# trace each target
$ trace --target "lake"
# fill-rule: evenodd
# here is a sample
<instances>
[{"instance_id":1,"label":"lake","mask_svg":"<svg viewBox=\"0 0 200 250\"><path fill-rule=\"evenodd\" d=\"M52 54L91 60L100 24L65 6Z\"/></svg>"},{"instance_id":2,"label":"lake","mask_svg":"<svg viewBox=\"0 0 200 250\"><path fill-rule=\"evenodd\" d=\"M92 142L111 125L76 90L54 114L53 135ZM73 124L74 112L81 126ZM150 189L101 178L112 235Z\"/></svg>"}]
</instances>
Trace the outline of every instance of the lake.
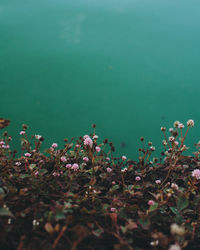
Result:
<instances>
[{"instance_id":1,"label":"lake","mask_svg":"<svg viewBox=\"0 0 200 250\"><path fill-rule=\"evenodd\" d=\"M0 11L0 116L11 120L11 124L7 129L12 136L18 135L13 141L13 147L19 147L19 132L23 122L30 126L30 134L41 134L45 137L44 147L48 147L54 142L64 146L63 138L70 138L74 136L81 136L92 132L91 123L97 124L96 134L102 139L107 138L113 142L116 148L116 153L124 154L131 158L137 157L140 144L140 137L144 136L147 141L151 140L158 150L157 155L161 149L162 134L160 130L161 126L171 127L176 119L186 124L187 119L194 119L195 127L190 131L186 142L187 146L191 146L200 140L199 135L200 112L198 102L200 95L200 59L199 54L200 34L199 21L200 1L194 0L176 0L170 1L154 0L36 0L0 0Z\"/></svg>"}]
</instances>

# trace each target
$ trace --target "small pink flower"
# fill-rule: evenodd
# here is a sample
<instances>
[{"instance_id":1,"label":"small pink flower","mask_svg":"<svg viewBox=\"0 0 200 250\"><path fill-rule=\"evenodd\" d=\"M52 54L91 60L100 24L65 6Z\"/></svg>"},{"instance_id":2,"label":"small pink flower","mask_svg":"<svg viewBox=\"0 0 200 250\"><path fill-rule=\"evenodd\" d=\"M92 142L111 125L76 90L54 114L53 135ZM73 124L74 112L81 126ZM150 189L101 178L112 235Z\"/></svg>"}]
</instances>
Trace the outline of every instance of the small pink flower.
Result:
<instances>
[{"instance_id":1,"label":"small pink flower","mask_svg":"<svg viewBox=\"0 0 200 250\"><path fill-rule=\"evenodd\" d=\"M6 145L5 148L9 149L10 147L10 145Z\"/></svg>"},{"instance_id":2,"label":"small pink flower","mask_svg":"<svg viewBox=\"0 0 200 250\"><path fill-rule=\"evenodd\" d=\"M81 146L82 145L76 144L76 148L80 148Z\"/></svg>"},{"instance_id":3,"label":"small pink flower","mask_svg":"<svg viewBox=\"0 0 200 250\"><path fill-rule=\"evenodd\" d=\"M179 143L178 141L174 141L174 143L177 147Z\"/></svg>"},{"instance_id":4,"label":"small pink flower","mask_svg":"<svg viewBox=\"0 0 200 250\"><path fill-rule=\"evenodd\" d=\"M110 161L110 158L108 157L104 158L108 161Z\"/></svg>"},{"instance_id":5,"label":"small pink flower","mask_svg":"<svg viewBox=\"0 0 200 250\"><path fill-rule=\"evenodd\" d=\"M86 145L92 147L93 143L92 139L88 136L88 138L87 136L84 140L84 145Z\"/></svg>"},{"instance_id":6,"label":"small pink flower","mask_svg":"<svg viewBox=\"0 0 200 250\"><path fill-rule=\"evenodd\" d=\"M57 143L53 143L51 147L55 149L57 146L58 148L58 144Z\"/></svg>"},{"instance_id":7,"label":"small pink flower","mask_svg":"<svg viewBox=\"0 0 200 250\"><path fill-rule=\"evenodd\" d=\"M97 152L100 152L101 150L102 149L98 146L95 147L97 148L95 148Z\"/></svg>"},{"instance_id":8,"label":"small pink flower","mask_svg":"<svg viewBox=\"0 0 200 250\"><path fill-rule=\"evenodd\" d=\"M141 177L140 176L136 176L135 180L138 181L142 180L141 179Z\"/></svg>"},{"instance_id":9,"label":"small pink flower","mask_svg":"<svg viewBox=\"0 0 200 250\"><path fill-rule=\"evenodd\" d=\"M66 162L67 160L65 156L63 156L59 159L63 162Z\"/></svg>"},{"instance_id":10,"label":"small pink flower","mask_svg":"<svg viewBox=\"0 0 200 250\"><path fill-rule=\"evenodd\" d=\"M177 184L173 183L171 184L171 188L178 190L179 188Z\"/></svg>"},{"instance_id":11,"label":"small pink flower","mask_svg":"<svg viewBox=\"0 0 200 250\"><path fill-rule=\"evenodd\" d=\"M85 135L84 137L83 135L84 140L89 137L89 135Z\"/></svg>"},{"instance_id":12,"label":"small pink flower","mask_svg":"<svg viewBox=\"0 0 200 250\"><path fill-rule=\"evenodd\" d=\"M70 164L66 164L66 166L65 167L69 169L70 168L73 166Z\"/></svg>"},{"instance_id":13,"label":"small pink flower","mask_svg":"<svg viewBox=\"0 0 200 250\"><path fill-rule=\"evenodd\" d=\"M2 145L6 143L4 141L0 141L0 145Z\"/></svg>"},{"instance_id":14,"label":"small pink flower","mask_svg":"<svg viewBox=\"0 0 200 250\"><path fill-rule=\"evenodd\" d=\"M192 176L196 178L198 181L200 178L200 170L198 169L196 169L192 171Z\"/></svg>"},{"instance_id":15,"label":"small pink flower","mask_svg":"<svg viewBox=\"0 0 200 250\"><path fill-rule=\"evenodd\" d=\"M110 208L111 212L115 212L116 210L116 208L112 208L114 207Z\"/></svg>"},{"instance_id":16,"label":"small pink flower","mask_svg":"<svg viewBox=\"0 0 200 250\"><path fill-rule=\"evenodd\" d=\"M171 136L168 138L170 142L172 142L176 139L172 136Z\"/></svg>"},{"instance_id":17,"label":"small pink flower","mask_svg":"<svg viewBox=\"0 0 200 250\"><path fill-rule=\"evenodd\" d=\"M60 173L58 172L53 172L52 176L53 174L54 178L56 176L60 176Z\"/></svg>"},{"instance_id":18,"label":"small pink flower","mask_svg":"<svg viewBox=\"0 0 200 250\"><path fill-rule=\"evenodd\" d=\"M20 131L20 135L24 135L25 133L25 131Z\"/></svg>"},{"instance_id":19,"label":"small pink flower","mask_svg":"<svg viewBox=\"0 0 200 250\"><path fill-rule=\"evenodd\" d=\"M179 123L178 128L183 129L184 127L185 126L181 123Z\"/></svg>"},{"instance_id":20,"label":"small pink flower","mask_svg":"<svg viewBox=\"0 0 200 250\"><path fill-rule=\"evenodd\" d=\"M83 161L88 162L89 160L89 158L87 157L83 157Z\"/></svg>"},{"instance_id":21,"label":"small pink flower","mask_svg":"<svg viewBox=\"0 0 200 250\"><path fill-rule=\"evenodd\" d=\"M159 179L155 181L156 184L160 184L161 183L161 179L160 181Z\"/></svg>"},{"instance_id":22,"label":"small pink flower","mask_svg":"<svg viewBox=\"0 0 200 250\"><path fill-rule=\"evenodd\" d=\"M21 164L21 162L16 162L15 164L16 166L20 166Z\"/></svg>"},{"instance_id":23,"label":"small pink flower","mask_svg":"<svg viewBox=\"0 0 200 250\"><path fill-rule=\"evenodd\" d=\"M112 169L108 167L107 169L106 169L108 173L112 172Z\"/></svg>"},{"instance_id":24,"label":"small pink flower","mask_svg":"<svg viewBox=\"0 0 200 250\"><path fill-rule=\"evenodd\" d=\"M37 171L34 173L35 175L36 176L40 173Z\"/></svg>"},{"instance_id":25,"label":"small pink flower","mask_svg":"<svg viewBox=\"0 0 200 250\"><path fill-rule=\"evenodd\" d=\"M126 156L122 156L122 160L124 161L128 158Z\"/></svg>"},{"instance_id":26,"label":"small pink flower","mask_svg":"<svg viewBox=\"0 0 200 250\"><path fill-rule=\"evenodd\" d=\"M44 163L44 160L40 160L39 163L42 164Z\"/></svg>"},{"instance_id":27,"label":"small pink flower","mask_svg":"<svg viewBox=\"0 0 200 250\"><path fill-rule=\"evenodd\" d=\"M30 153L26 153L24 154L26 157L30 157L32 155Z\"/></svg>"},{"instance_id":28,"label":"small pink flower","mask_svg":"<svg viewBox=\"0 0 200 250\"><path fill-rule=\"evenodd\" d=\"M173 132L173 128L169 128L169 132Z\"/></svg>"},{"instance_id":29,"label":"small pink flower","mask_svg":"<svg viewBox=\"0 0 200 250\"><path fill-rule=\"evenodd\" d=\"M112 181L112 184L115 185L117 183L114 181Z\"/></svg>"},{"instance_id":30,"label":"small pink flower","mask_svg":"<svg viewBox=\"0 0 200 250\"><path fill-rule=\"evenodd\" d=\"M152 200L149 200L148 203L149 206L151 206L155 204L156 203Z\"/></svg>"},{"instance_id":31,"label":"small pink flower","mask_svg":"<svg viewBox=\"0 0 200 250\"><path fill-rule=\"evenodd\" d=\"M75 171L77 171L79 169L79 165L75 163L74 163L71 168L72 169Z\"/></svg>"}]
</instances>

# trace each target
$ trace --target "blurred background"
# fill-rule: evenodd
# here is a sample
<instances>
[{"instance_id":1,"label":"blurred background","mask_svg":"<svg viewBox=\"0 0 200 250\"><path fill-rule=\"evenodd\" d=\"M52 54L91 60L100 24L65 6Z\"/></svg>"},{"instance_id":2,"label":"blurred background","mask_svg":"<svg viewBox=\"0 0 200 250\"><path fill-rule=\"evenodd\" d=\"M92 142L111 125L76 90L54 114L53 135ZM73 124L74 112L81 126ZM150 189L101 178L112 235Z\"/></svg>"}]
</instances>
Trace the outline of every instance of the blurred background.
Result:
<instances>
[{"instance_id":1,"label":"blurred background","mask_svg":"<svg viewBox=\"0 0 200 250\"><path fill-rule=\"evenodd\" d=\"M189 133L186 143L193 150L193 144L199 141L200 113L198 102L200 94L200 59L199 54L200 34L199 21L200 0L194 0L122 0L8 0L0 0L0 117L12 120L7 130L14 138L12 143L14 148L20 148L19 132L23 123L29 124L29 134L39 134L45 137L44 148L49 147L53 142L57 142L60 146L64 145L63 138L70 138L74 136L82 136L93 131L91 127L92 122L97 125L96 134L100 136L100 141L107 138L113 142L116 148L116 154L124 154L133 159L137 157L140 144L140 137L144 136L147 142L152 141L158 152L153 154L158 155L162 148L161 143L163 137L159 127L164 126L171 127L176 119L186 124L187 120L192 118L195 122L195 126Z\"/></svg>"}]
</instances>

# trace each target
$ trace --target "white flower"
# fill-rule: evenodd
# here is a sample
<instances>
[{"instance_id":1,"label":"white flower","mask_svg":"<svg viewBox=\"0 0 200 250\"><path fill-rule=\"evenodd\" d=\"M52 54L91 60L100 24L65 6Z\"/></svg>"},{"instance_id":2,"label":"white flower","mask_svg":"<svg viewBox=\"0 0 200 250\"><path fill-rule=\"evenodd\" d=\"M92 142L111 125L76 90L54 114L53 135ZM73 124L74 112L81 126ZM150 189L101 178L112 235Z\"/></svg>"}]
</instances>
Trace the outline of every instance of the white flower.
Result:
<instances>
[{"instance_id":1,"label":"white flower","mask_svg":"<svg viewBox=\"0 0 200 250\"><path fill-rule=\"evenodd\" d=\"M178 127L180 123L179 121L175 121L174 123L174 127L177 128L178 128Z\"/></svg>"},{"instance_id":2,"label":"white flower","mask_svg":"<svg viewBox=\"0 0 200 250\"><path fill-rule=\"evenodd\" d=\"M174 244L173 246L172 244L168 250L181 250L180 246L178 244Z\"/></svg>"},{"instance_id":3,"label":"white flower","mask_svg":"<svg viewBox=\"0 0 200 250\"><path fill-rule=\"evenodd\" d=\"M191 120L191 119L187 121L187 126L190 127L194 127L194 120Z\"/></svg>"},{"instance_id":4,"label":"white flower","mask_svg":"<svg viewBox=\"0 0 200 250\"><path fill-rule=\"evenodd\" d=\"M40 135L35 135L35 138L39 140L39 138L40 140L42 136Z\"/></svg>"},{"instance_id":5,"label":"white flower","mask_svg":"<svg viewBox=\"0 0 200 250\"><path fill-rule=\"evenodd\" d=\"M184 227L180 226L175 223L173 223L170 227L171 234L176 234L181 236L185 234L185 230Z\"/></svg>"}]
</instances>

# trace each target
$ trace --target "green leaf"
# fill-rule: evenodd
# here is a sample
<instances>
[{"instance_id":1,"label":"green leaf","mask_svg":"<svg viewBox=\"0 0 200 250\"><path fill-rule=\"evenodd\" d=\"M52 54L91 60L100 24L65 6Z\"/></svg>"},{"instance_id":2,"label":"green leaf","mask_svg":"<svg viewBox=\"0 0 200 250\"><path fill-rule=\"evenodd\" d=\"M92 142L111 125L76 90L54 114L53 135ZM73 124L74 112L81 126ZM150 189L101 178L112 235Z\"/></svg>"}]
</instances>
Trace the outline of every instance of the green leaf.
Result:
<instances>
[{"instance_id":1,"label":"green leaf","mask_svg":"<svg viewBox=\"0 0 200 250\"><path fill-rule=\"evenodd\" d=\"M25 178L30 177L30 175L28 174L24 174L20 175L20 178L24 179Z\"/></svg>"},{"instance_id":2,"label":"green leaf","mask_svg":"<svg viewBox=\"0 0 200 250\"><path fill-rule=\"evenodd\" d=\"M55 219L57 220L61 220L66 218L65 214L61 211L60 211L56 213Z\"/></svg>"},{"instance_id":3,"label":"green leaf","mask_svg":"<svg viewBox=\"0 0 200 250\"><path fill-rule=\"evenodd\" d=\"M3 189L1 187L0 190L0 199L4 198L5 197L5 193Z\"/></svg>"},{"instance_id":4,"label":"green leaf","mask_svg":"<svg viewBox=\"0 0 200 250\"><path fill-rule=\"evenodd\" d=\"M41 174L46 174L48 172L47 169L42 169L38 172Z\"/></svg>"},{"instance_id":5,"label":"green leaf","mask_svg":"<svg viewBox=\"0 0 200 250\"><path fill-rule=\"evenodd\" d=\"M188 199L183 196L182 196L178 198L177 205L177 209L181 211L182 210L186 208L187 206L188 208L189 203Z\"/></svg>"},{"instance_id":6,"label":"green leaf","mask_svg":"<svg viewBox=\"0 0 200 250\"><path fill-rule=\"evenodd\" d=\"M154 205L150 206L150 211L154 211L153 210L157 209L158 205L159 204L155 202Z\"/></svg>"},{"instance_id":7,"label":"green leaf","mask_svg":"<svg viewBox=\"0 0 200 250\"><path fill-rule=\"evenodd\" d=\"M178 212L177 208L175 207L170 207L170 210L175 214L179 213Z\"/></svg>"},{"instance_id":8,"label":"green leaf","mask_svg":"<svg viewBox=\"0 0 200 250\"><path fill-rule=\"evenodd\" d=\"M143 229L148 230L150 225L150 220L146 218L147 219L139 219L139 222Z\"/></svg>"},{"instance_id":9,"label":"green leaf","mask_svg":"<svg viewBox=\"0 0 200 250\"><path fill-rule=\"evenodd\" d=\"M114 191L118 189L119 189L119 185L114 185L110 190L110 191Z\"/></svg>"},{"instance_id":10,"label":"green leaf","mask_svg":"<svg viewBox=\"0 0 200 250\"><path fill-rule=\"evenodd\" d=\"M5 216L14 217L12 213L10 212L8 208L0 208L0 216Z\"/></svg>"}]
</instances>

